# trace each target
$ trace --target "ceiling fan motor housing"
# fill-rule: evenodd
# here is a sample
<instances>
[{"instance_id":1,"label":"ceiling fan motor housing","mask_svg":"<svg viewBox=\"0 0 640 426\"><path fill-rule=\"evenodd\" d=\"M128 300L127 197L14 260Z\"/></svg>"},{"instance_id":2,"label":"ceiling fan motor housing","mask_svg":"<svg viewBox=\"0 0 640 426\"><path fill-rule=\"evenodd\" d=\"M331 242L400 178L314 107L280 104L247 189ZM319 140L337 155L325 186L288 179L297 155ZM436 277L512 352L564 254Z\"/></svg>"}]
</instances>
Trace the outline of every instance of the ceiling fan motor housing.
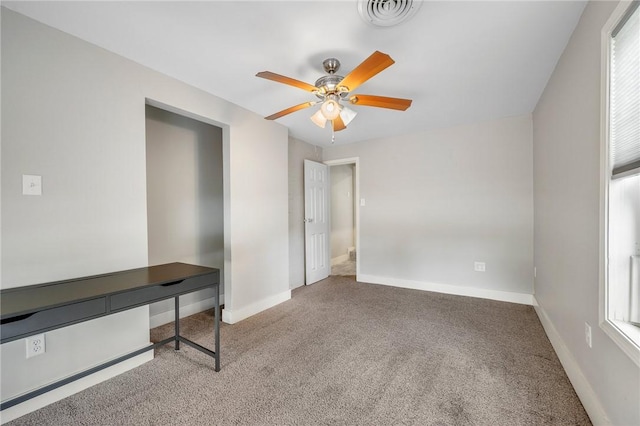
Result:
<instances>
[{"instance_id":1,"label":"ceiling fan motor housing","mask_svg":"<svg viewBox=\"0 0 640 426\"><path fill-rule=\"evenodd\" d=\"M316 94L320 99L324 99L327 95L332 94L339 94L342 98L346 97L349 93L342 91L337 91L336 88L339 83L344 79L344 77L336 74L331 74L319 78L315 83L315 85L320 91Z\"/></svg>"},{"instance_id":2,"label":"ceiling fan motor housing","mask_svg":"<svg viewBox=\"0 0 640 426\"><path fill-rule=\"evenodd\" d=\"M328 75L323 76L316 80L315 85L318 88L322 90L315 95L321 99L325 99L329 95L337 95L344 99L348 94L348 92L335 90L338 85L344 78L343 76L335 74L340 67L340 61L335 58L328 58L323 61L323 68Z\"/></svg>"}]
</instances>

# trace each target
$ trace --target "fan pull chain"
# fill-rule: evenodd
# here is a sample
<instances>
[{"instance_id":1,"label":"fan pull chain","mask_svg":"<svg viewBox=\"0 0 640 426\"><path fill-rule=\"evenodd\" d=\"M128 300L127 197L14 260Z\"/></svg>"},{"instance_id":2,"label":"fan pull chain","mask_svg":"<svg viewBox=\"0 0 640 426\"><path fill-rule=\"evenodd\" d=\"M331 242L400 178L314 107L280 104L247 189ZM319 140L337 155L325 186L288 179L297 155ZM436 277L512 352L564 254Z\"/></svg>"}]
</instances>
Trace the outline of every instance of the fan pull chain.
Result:
<instances>
[{"instance_id":1,"label":"fan pull chain","mask_svg":"<svg viewBox=\"0 0 640 426\"><path fill-rule=\"evenodd\" d=\"M333 128L333 124L332 126L332 136L331 143L334 144L335 142L335 132Z\"/></svg>"}]
</instances>

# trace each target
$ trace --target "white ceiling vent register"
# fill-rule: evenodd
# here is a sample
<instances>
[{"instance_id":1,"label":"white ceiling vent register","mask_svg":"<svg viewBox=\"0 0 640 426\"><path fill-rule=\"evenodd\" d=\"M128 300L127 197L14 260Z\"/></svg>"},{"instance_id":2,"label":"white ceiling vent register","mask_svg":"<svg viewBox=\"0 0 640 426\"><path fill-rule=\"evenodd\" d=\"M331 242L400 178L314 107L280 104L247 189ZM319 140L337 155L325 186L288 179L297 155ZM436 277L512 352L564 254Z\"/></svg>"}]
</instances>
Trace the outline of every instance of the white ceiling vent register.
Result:
<instances>
[{"instance_id":1,"label":"white ceiling vent register","mask_svg":"<svg viewBox=\"0 0 640 426\"><path fill-rule=\"evenodd\" d=\"M423 2L419 0L358 0L358 12L365 21L373 26L386 27L397 25L411 18L417 12Z\"/></svg>"}]
</instances>

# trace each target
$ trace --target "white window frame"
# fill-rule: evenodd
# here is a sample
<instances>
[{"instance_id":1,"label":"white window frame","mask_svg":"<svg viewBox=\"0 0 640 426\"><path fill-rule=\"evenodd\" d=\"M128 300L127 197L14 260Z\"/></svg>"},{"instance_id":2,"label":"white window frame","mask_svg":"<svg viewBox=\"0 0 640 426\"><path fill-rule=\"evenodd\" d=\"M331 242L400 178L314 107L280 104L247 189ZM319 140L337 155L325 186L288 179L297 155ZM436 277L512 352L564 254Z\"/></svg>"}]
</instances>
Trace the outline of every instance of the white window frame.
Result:
<instances>
[{"instance_id":1,"label":"white window frame","mask_svg":"<svg viewBox=\"0 0 640 426\"><path fill-rule=\"evenodd\" d=\"M602 54L601 67L601 138L600 221L600 281L599 321L601 329L634 361L636 365L640 366L640 329L632 325L619 321L609 320L608 309L609 305L608 300L609 285L608 280L608 232L609 198L609 186L611 178L609 146L610 148L609 131L609 91L611 48L611 34L631 5L632 1L621 1L612 14L602 30L601 37L601 50Z\"/></svg>"}]
</instances>

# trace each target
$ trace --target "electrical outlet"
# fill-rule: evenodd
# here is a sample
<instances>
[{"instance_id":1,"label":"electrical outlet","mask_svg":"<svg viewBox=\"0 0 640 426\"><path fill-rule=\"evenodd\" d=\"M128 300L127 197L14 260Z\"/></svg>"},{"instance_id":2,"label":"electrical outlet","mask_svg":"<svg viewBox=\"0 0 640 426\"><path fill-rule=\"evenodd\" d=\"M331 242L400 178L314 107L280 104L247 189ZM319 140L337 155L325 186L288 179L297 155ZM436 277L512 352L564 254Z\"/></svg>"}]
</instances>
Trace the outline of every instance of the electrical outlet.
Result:
<instances>
[{"instance_id":1,"label":"electrical outlet","mask_svg":"<svg viewBox=\"0 0 640 426\"><path fill-rule=\"evenodd\" d=\"M42 354L46 352L45 339L45 334L40 334L29 337L25 339L26 343L26 358L31 358Z\"/></svg>"},{"instance_id":2,"label":"electrical outlet","mask_svg":"<svg viewBox=\"0 0 640 426\"><path fill-rule=\"evenodd\" d=\"M486 270L486 266L485 262L474 262L474 271L481 272L485 272Z\"/></svg>"},{"instance_id":3,"label":"electrical outlet","mask_svg":"<svg viewBox=\"0 0 640 426\"><path fill-rule=\"evenodd\" d=\"M591 326L587 323L585 321L585 340L590 349L591 347L592 349L592 339Z\"/></svg>"}]
</instances>

